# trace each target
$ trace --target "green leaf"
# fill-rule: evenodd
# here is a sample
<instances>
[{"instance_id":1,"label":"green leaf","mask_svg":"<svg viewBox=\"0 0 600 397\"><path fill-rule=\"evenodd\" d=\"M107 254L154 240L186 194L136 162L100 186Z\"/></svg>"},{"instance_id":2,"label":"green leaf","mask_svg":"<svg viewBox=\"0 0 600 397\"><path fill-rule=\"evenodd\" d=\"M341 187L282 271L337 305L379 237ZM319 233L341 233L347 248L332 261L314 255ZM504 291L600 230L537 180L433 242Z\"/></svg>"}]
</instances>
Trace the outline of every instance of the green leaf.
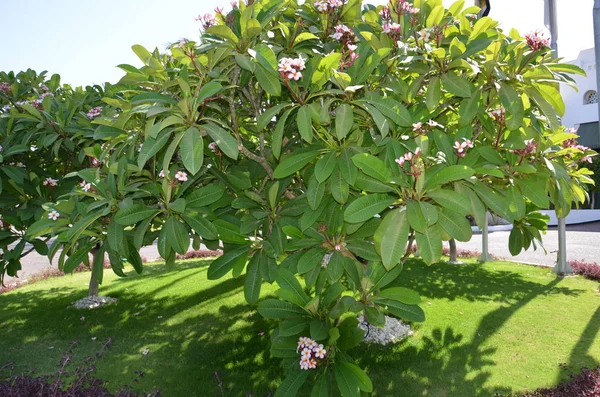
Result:
<instances>
[{"instance_id":1,"label":"green leaf","mask_svg":"<svg viewBox=\"0 0 600 397\"><path fill-rule=\"evenodd\" d=\"M342 103L337 107L336 112L335 126L336 136L340 141L345 138L352 128L354 121L354 116L351 106L345 103Z\"/></svg>"},{"instance_id":2,"label":"green leaf","mask_svg":"<svg viewBox=\"0 0 600 397\"><path fill-rule=\"evenodd\" d=\"M431 79L427 89L426 98L426 106L430 112L435 110L439 106L441 97L441 82L439 77L436 76Z\"/></svg>"},{"instance_id":3,"label":"green leaf","mask_svg":"<svg viewBox=\"0 0 600 397\"><path fill-rule=\"evenodd\" d=\"M235 60L238 65L242 68L252 73L256 72L255 71L256 65L251 59L249 56L241 54L237 54L236 56L235 54Z\"/></svg>"},{"instance_id":4,"label":"green leaf","mask_svg":"<svg viewBox=\"0 0 600 397\"><path fill-rule=\"evenodd\" d=\"M443 230L454 239L465 242L470 241L472 235L472 231L470 223L463 214L454 211L446 208L442 208L438 217L438 223Z\"/></svg>"},{"instance_id":5,"label":"green leaf","mask_svg":"<svg viewBox=\"0 0 600 397\"><path fill-rule=\"evenodd\" d=\"M117 223L124 226L129 226L134 224L147 218L152 217L157 214L159 210L152 208L147 207L142 204L134 204L122 208L116 213L114 218Z\"/></svg>"},{"instance_id":6,"label":"green leaf","mask_svg":"<svg viewBox=\"0 0 600 397\"><path fill-rule=\"evenodd\" d=\"M307 314L303 309L294 304L276 299L265 299L258 304L258 311L262 316L266 318L279 319L284 319L295 318L303 316Z\"/></svg>"},{"instance_id":7,"label":"green leaf","mask_svg":"<svg viewBox=\"0 0 600 397\"><path fill-rule=\"evenodd\" d=\"M286 377L277 389L273 397L295 397L300 389L309 377L310 373L311 372L303 370L297 369L289 372L288 376Z\"/></svg>"},{"instance_id":8,"label":"green leaf","mask_svg":"<svg viewBox=\"0 0 600 397\"><path fill-rule=\"evenodd\" d=\"M313 72L311 82L318 90L330 79L333 74L334 70L337 70L342 57L342 53L331 53L320 60L320 61L315 71Z\"/></svg>"},{"instance_id":9,"label":"green leaf","mask_svg":"<svg viewBox=\"0 0 600 397\"><path fill-rule=\"evenodd\" d=\"M339 367L340 371L347 374L347 376L355 378L357 380L360 390L370 393L373 392L373 386L371 381L364 371L361 368L354 364L349 362L340 362L336 363L336 367Z\"/></svg>"},{"instance_id":10,"label":"green leaf","mask_svg":"<svg viewBox=\"0 0 600 397\"><path fill-rule=\"evenodd\" d=\"M239 154L239 150L238 145L236 140L230 133L219 126L210 122L200 126L207 131L208 134L223 152L227 156L235 160L237 160Z\"/></svg>"},{"instance_id":11,"label":"green leaf","mask_svg":"<svg viewBox=\"0 0 600 397\"><path fill-rule=\"evenodd\" d=\"M266 70L261 64L256 65L255 74L256 79L263 90L272 96L277 97L281 95L281 84L278 76L274 75Z\"/></svg>"},{"instance_id":12,"label":"green leaf","mask_svg":"<svg viewBox=\"0 0 600 397\"><path fill-rule=\"evenodd\" d=\"M350 185L354 185L357 177L358 171L357 167L353 164L351 151L347 148L343 150L339 159L338 165L343 178Z\"/></svg>"},{"instance_id":13,"label":"green leaf","mask_svg":"<svg viewBox=\"0 0 600 397\"><path fill-rule=\"evenodd\" d=\"M355 200L348 205L344 213L344 220L349 223L359 223L364 222L383 211L395 202L397 200L385 194L370 194L372 195L362 196Z\"/></svg>"},{"instance_id":14,"label":"green leaf","mask_svg":"<svg viewBox=\"0 0 600 397\"><path fill-rule=\"evenodd\" d=\"M367 101L386 117L399 126L404 127L408 127L412 126L412 115L406 108L406 107L399 102L389 97L372 97Z\"/></svg>"},{"instance_id":15,"label":"green leaf","mask_svg":"<svg viewBox=\"0 0 600 397\"><path fill-rule=\"evenodd\" d=\"M475 174L475 170L469 167L462 165L453 165L447 167L441 168L436 172L432 174L426 174L423 190L429 190L447 183L450 182L468 178Z\"/></svg>"},{"instance_id":16,"label":"green leaf","mask_svg":"<svg viewBox=\"0 0 600 397\"><path fill-rule=\"evenodd\" d=\"M396 266L400 262L405 250L408 238L409 230L409 226L406 214L406 207L390 211L383 219L374 236L375 247L377 251L381 256L385 268L389 270Z\"/></svg>"},{"instance_id":17,"label":"green leaf","mask_svg":"<svg viewBox=\"0 0 600 397\"><path fill-rule=\"evenodd\" d=\"M274 170L274 178L281 179L293 174L301 169L315 158L319 153L319 151L310 151L297 154L294 154L284 158Z\"/></svg>"},{"instance_id":18,"label":"green leaf","mask_svg":"<svg viewBox=\"0 0 600 397\"><path fill-rule=\"evenodd\" d=\"M306 142L311 143L313 139L313 133L312 122L311 109L310 105L305 105L299 108L296 119L298 130L301 136Z\"/></svg>"},{"instance_id":19,"label":"green leaf","mask_svg":"<svg viewBox=\"0 0 600 397\"><path fill-rule=\"evenodd\" d=\"M325 184L319 183L314 175L309 180L306 193L307 199L309 205L312 210L316 210L322 202L325 192L326 188Z\"/></svg>"},{"instance_id":20,"label":"green leaf","mask_svg":"<svg viewBox=\"0 0 600 397\"><path fill-rule=\"evenodd\" d=\"M359 382L353 372L346 368L342 366L342 362L335 364L334 371L337 385L343 397L360 397L360 389Z\"/></svg>"},{"instance_id":21,"label":"green leaf","mask_svg":"<svg viewBox=\"0 0 600 397\"><path fill-rule=\"evenodd\" d=\"M227 25L220 25L216 25L210 26L207 30L206 28L206 33L212 35L219 37L228 41L236 45L239 41L238 37L234 33Z\"/></svg>"},{"instance_id":22,"label":"green leaf","mask_svg":"<svg viewBox=\"0 0 600 397\"><path fill-rule=\"evenodd\" d=\"M424 232L428 226L428 223L423 212L419 202L411 200L407 204L407 209L406 211L409 224L412 228L419 232Z\"/></svg>"},{"instance_id":23,"label":"green leaf","mask_svg":"<svg viewBox=\"0 0 600 397\"><path fill-rule=\"evenodd\" d=\"M203 140L198 130L194 127L190 127L183 135L180 148L181 148L182 162L186 169L194 176L202 167L204 156L204 151Z\"/></svg>"},{"instance_id":24,"label":"green leaf","mask_svg":"<svg viewBox=\"0 0 600 397\"><path fill-rule=\"evenodd\" d=\"M132 243L128 241L128 243L127 241L128 247L127 252L128 250L127 258L128 262L134 267L135 271L139 274L141 274L143 270L143 262L139 252Z\"/></svg>"},{"instance_id":25,"label":"green leaf","mask_svg":"<svg viewBox=\"0 0 600 397\"><path fill-rule=\"evenodd\" d=\"M317 39L319 38L315 35L309 32L302 32L294 38L293 44L291 47L300 43L304 41L309 40Z\"/></svg>"},{"instance_id":26,"label":"green leaf","mask_svg":"<svg viewBox=\"0 0 600 397\"><path fill-rule=\"evenodd\" d=\"M84 244L80 244L77 250L71 254L65 262L62 271L65 273L72 273L75 268L87 260L90 251L95 244L95 242L89 242Z\"/></svg>"},{"instance_id":27,"label":"green leaf","mask_svg":"<svg viewBox=\"0 0 600 397\"><path fill-rule=\"evenodd\" d=\"M508 204L505 197L500 193L496 190L490 188L483 183L478 181L472 188L477 194L489 209L501 217L505 219L510 222L514 220L512 216L508 211Z\"/></svg>"},{"instance_id":28,"label":"green leaf","mask_svg":"<svg viewBox=\"0 0 600 397\"><path fill-rule=\"evenodd\" d=\"M329 180L329 186L333 197L338 203L343 204L347 201L349 194L349 185L344 179L340 172L339 167L335 167L335 168Z\"/></svg>"},{"instance_id":29,"label":"green leaf","mask_svg":"<svg viewBox=\"0 0 600 397\"><path fill-rule=\"evenodd\" d=\"M362 170L365 174L374 178L384 183L388 183L391 178L391 172L388 168L383 161L367 153L361 153L363 154L358 154L352 157L352 160L357 167Z\"/></svg>"},{"instance_id":30,"label":"green leaf","mask_svg":"<svg viewBox=\"0 0 600 397\"><path fill-rule=\"evenodd\" d=\"M423 233L415 232L415 238L419 252L419 253L426 264L432 264L438 262L442 254L442 241L440 233L437 227L430 227Z\"/></svg>"},{"instance_id":31,"label":"green leaf","mask_svg":"<svg viewBox=\"0 0 600 397\"><path fill-rule=\"evenodd\" d=\"M298 263L297 270L299 274L303 274L308 272L321 265L323 258L325 254L325 250L321 248L312 248L305 253L300 259Z\"/></svg>"},{"instance_id":32,"label":"green leaf","mask_svg":"<svg viewBox=\"0 0 600 397\"><path fill-rule=\"evenodd\" d=\"M195 190L190 194L186 196L186 208L199 208L211 205L219 200L223 197L225 190L222 186L216 185L209 185L202 187Z\"/></svg>"},{"instance_id":33,"label":"green leaf","mask_svg":"<svg viewBox=\"0 0 600 397\"><path fill-rule=\"evenodd\" d=\"M182 219L195 231L195 233L207 240L218 240L218 232L216 228L210 221L205 218L200 214L196 214L192 212L188 212L187 214L181 214Z\"/></svg>"},{"instance_id":34,"label":"green leaf","mask_svg":"<svg viewBox=\"0 0 600 397\"><path fill-rule=\"evenodd\" d=\"M526 212L526 204L523 195L518 190L515 186L512 185L507 188L507 194L506 198L508 205L508 211L512 214L514 219L520 219L524 217Z\"/></svg>"},{"instance_id":35,"label":"green leaf","mask_svg":"<svg viewBox=\"0 0 600 397\"><path fill-rule=\"evenodd\" d=\"M174 216L168 218L163 227L166 229L167 237L169 244L173 249L176 252L182 255L186 253L189 247L190 242L190 238L187 230L183 224Z\"/></svg>"},{"instance_id":36,"label":"green leaf","mask_svg":"<svg viewBox=\"0 0 600 397\"><path fill-rule=\"evenodd\" d=\"M247 260L248 254L251 248L250 246L241 246L241 247L224 252L221 256L214 260L210 265L207 274L207 278L210 280L216 280L226 275L229 271L233 269L236 264L241 261L245 262Z\"/></svg>"},{"instance_id":37,"label":"green leaf","mask_svg":"<svg viewBox=\"0 0 600 397\"><path fill-rule=\"evenodd\" d=\"M292 272L284 268L279 268L275 276L275 280L280 288L287 290L293 293L297 298L304 305L308 303L310 299L308 295L305 293L300 284Z\"/></svg>"},{"instance_id":38,"label":"green leaf","mask_svg":"<svg viewBox=\"0 0 600 397\"><path fill-rule=\"evenodd\" d=\"M378 293L374 296L377 299L389 299L398 301L404 303L408 305L417 305L421 303L421 299L418 293L411 289L406 288L402 287L392 287L383 290Z\"/></svg>"},{"instance_id":39,"label":"green leaf","mask_svg":"<svg viewBox=\"0 0 600 397\"><path fill-rule=\"evenodd\" d=\"M250 260L247 267L246 273L246 277L244 287L244 295L247 302L251 304L256 304L260 296L260 292L262 283L262 278L260 274L258 261Z\"/></svg>"},{"instance_id":40,"label":"green leaf","mask_svg":"<svg viewBox=\"0 0 600 397\"><path fill-rule=\"evenodd\" d=\"M322 183L328 179L333 171L335 167L337 159L336 152L329 152L322 157L317 161L315 165L315 170L314 172L317 182Z\"/></svg>"},{"instance_id":41,"label":"green leaf","mask_svg":"<svg viewBox=\"0 0 600 397\"><path fill-rule=\"evenodd\" d=\"M523 247L523 233L520 228L514 227L511 231L509 235L509 249L510 253L514 256L518 255L521 251Z\"/></svg>"},{"instance_id":42,"label":"green leaf","mask_svg":"<svg viewBox=\"0 0 600 397\"><path fill-rule=\"evenodd\" d=\"M469 125L476 116L479 109L480 99L480 95L479 91L475 91L475 93L472 97L468 98L462 100L459 111L459 126L465 126Z\"/></svg>"},{"instance_id":43,"label":"green leaf","mask_svg":"<svg viewBox=\"0 0 600 397\"><path fill-rule=\"evenodd\" d=\"M434 7L430 14L428 16L426 22L426 26L427 28L431 28L435 26L440 24L443 18L445 13L445 9L443 5L439 5L435 7Z\"/></svg>"},{"instance_id":44,"label":"green leaf","mask_svg":"<svg viewBox=\"0 0 600 397\"><path fill-rule=\"evenodd\" d=\"M311 338L317 341L321 341L329 337L329 331L330 327L328 323L317 319L313 319L310 324L310 332Z\"/></svg>"},{"instance_id":45,"label":"green leaf","mask_svg":"<svg viewBox=\"0 0 600 397\"><path fill-rule=\"evenodd\" d=\"M450 93L456 96L461 97L471 97L473 92L475 91L474 85L467 79L452 72L448 72L441 76L442 80L443 88Z\"/></svg>"},{"instance_id":46,"label":"green leaf","mask_svg":"<svg viewBox=\"0 0 600 397\"><path fill-rule=\"evenodd\" d=\"M156 139L151 137L146 138L139 153L138 158L137 164L140 169L143 168L144 164L153 156L159 152L166 144L171 136L171 132L165 132L160 134Z\"/></svg>"},{"instance_id":47,"label":"green leaf","mask_svg":"<svg viewBox=\"0 0 600 397\"><path fill-rule=\"evenodd\" d=\"M304 332L309 326L309 319L305 317L300 317L296 318L293 318L282 321L279 326L279 332L278 337L284 337L295 336Z\"/></svg>"},{"instance_id":48,"label":"green leaf","mask_svg":"<svg viewBox=\"0 0 600 397\"><path fill-rule=\"evenodd\" d=\"M271 145L273 154L278 160L280 158L283 140L283 136L285 131L285 126L292 109L285 112L279 119L273 132L272 137Z\"/></svg>"},{"instance_id":49,"label":"green leaf","mask_svg":"<svg viewBox=\"0 0 600 397\"><path fill-rule=\"evenodd\" d=\"M215 81L210 81L202 86L198 95L198 101L204 101L213 97L224 89L219 82Z\"/></svg>"},{"instance_id":50,"label":"green leaf","mask_svg":"<svg viewBox=\"0 0 600 397\"><path fill-rule=\"evenodd\" d=\"M498 92L500 96L501 102L506 111L505 116L506 114L505 123L509 130L517 130L522 124L525 113L522 99L515 89L509 85L505 84L501 84Z\"/></svg>"},{"instance_id":51,"label":"green leaf","mask_svg":"<svg viewBox=\"0 0 600 397\"><path fill-rule=\"evenodd\" d=\"M319 376L313 387L310 397L329 397L328 382L328 380L326 374L321 374L323 375Z\"/></svg>"},{"instance_id":52,"label":"green leaf","mask_svg":"<svg viewBox=\"0 0 600 397\"><path fill-rule=\"evenodd\" d=\"M263 130L281 110L292 105L289 101L284 103L281 103L273 106L265 110L259 117L257 123L257 127L259 131Z\"/></svg>"},{"instance_id":53,"label":"green leaf","mask_svg":"<svg viewBox=\"0 0 600 397\"><path fill-rule=\"evenodd\" d=\"M421 322L425 321L425 315L423 311L419 306L415 305L408 305L398 301L389 299L381 299L377 301L378 304L383 306L389 313L404 320L415 322Z\"/></svg>"},{"instance_id":54,"label":"green leaf","mask_svg":"<svg viewBox=\"0 0 600 397\"><path fill-rule=\"evenodd\" d=\"M123 246L126 242L124 235L124 227L116 222L114 218L108 223L107 229L107 233L106 240L110 249L117 252L122 253L126 252L126 248Z\"/></svg>"},{"instance_id":55,"label":"green leaf","mask_svg":"<svg viewBox=\"0 0 600 397\"><path fill-rule=\"evenodd\" d=\"M428 197L432 199L441 206L446 208L460 213L464 215L472 214L472 209L471 204L465 194L459 193L457 191L449 189L435 189L437 190L432 190L427 193Z\"/></svg>"},{"instance_id":56,"label":"green leaf","mask_svg":"<svg viewBox=\"0 0 600 397\"><path fill-rule=\"evenodd\" d=\"M517 180L517 184L519 189L523 195L533 202L534 204L540 208L549 208L549 199L548 194L546 190L546 179L539 177L529 177L527 178L522 178Z\"/></svg>"}]
</instances>

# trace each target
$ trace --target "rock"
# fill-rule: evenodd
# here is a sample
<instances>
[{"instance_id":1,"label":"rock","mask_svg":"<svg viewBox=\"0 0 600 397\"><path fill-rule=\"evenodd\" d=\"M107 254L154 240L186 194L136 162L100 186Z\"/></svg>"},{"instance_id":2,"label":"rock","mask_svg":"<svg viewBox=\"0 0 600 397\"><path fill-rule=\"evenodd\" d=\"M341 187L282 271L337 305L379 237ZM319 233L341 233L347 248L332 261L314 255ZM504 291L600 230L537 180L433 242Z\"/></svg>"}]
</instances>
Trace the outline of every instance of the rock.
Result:
<instances>
[{"instance_id":1,"label":"rock","mask_svg":"<svg viewBox=\"0 0 600 397\"><path fill-rule=\"evenodd\" d=\"M395 318L386 316L386 325L381 329L367 323L362 316L358 316L359 324L359 328L366 331L363 342L368 343L375 343L383 345L387 345L389 343L396 343L405 338L413 334L410 326Z\"/></svg>"},{"instance_id":2,"label":"rock","mask_svg":"<svg viewBox=\"0 0 600 397\"><path fill-rule=\"evenodd\" d=\"M110 304L115 303L119 300L111 297L101 296L88 296L77 301L73 303L72 307L76 309L93 309Z\"/></svg>"}]
</instances>

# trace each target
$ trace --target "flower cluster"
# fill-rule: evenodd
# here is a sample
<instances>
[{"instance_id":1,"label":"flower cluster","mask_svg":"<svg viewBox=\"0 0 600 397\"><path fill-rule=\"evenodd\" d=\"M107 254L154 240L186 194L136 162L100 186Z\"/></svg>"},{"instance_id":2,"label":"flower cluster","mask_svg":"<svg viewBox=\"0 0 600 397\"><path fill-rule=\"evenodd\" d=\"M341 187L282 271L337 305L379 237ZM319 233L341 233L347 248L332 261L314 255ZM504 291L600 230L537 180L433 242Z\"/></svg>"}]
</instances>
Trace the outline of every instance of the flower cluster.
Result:
<instances>
[{"instance_id":1,"label":"flower cluster","mask_svg":"<svg viewBox=\"0 0 600 397\"><path fill-rule=\"evenodd\" d=\"M178 170L175 174L175 179L181 182L185 182L188 180L188 176L187 175L184 171Z\"/></svg>"},{"instance_id":2,"label":"flower cluster","mask_svg":"<svg viewBox=\"0 0 600 397\"><path fill-rule=\"evenodd\" d=\"M550 46L550 39L543 32L539 31L536 31L525 34L525 38L528 46L534 51L540 50L546 48Z\"/></svg>"},{"instance_id":3,"label":"flower cluster","mask_svg":"<svg viewBox=\"0 0 600 397\"><path fill-rule=\"evenodd\" d=\"M217 24L217 20L215 16L211 14L207 13L202 16L198 15L199 16L194 19L197 21L201 22L202 24L203 29L205 30Z\"/></svg>"},{"instance_id":4,"label":"flower cluster","mask_svg":"<svg viewBox=\"0 0 600 397\"><path fill-rule=\"evenodd\" d=\"M417 148L414 153L410 152L409 152L405 154L399 158L395 159L395 161L401 168L406 163L412 164L414 162L419 158L421 152L420 148Z\"/></svg>"},{"instance_id":5,"label":"flower cluster","mask_svg":"<svg viewBox=\"0 0 600 397\"><path fill-rule=\"evenodd\" d=\"M91 183L85 181L81 181L79 185L84 192L89 192L92 188L92 187Z\"/></svg>"},{"instance_id":6,"label":"flower cluster","mask_svg":"<svg viewBox=\"0 0 600 397\"><path fill-rule=\"evenodd\" d=\"M9 95L11 91L11 86L6 82L2 82L0 85L0 91L6 95Z\"/></svg>"},{"instance_id":7,"label":"flower cluster","mask_svg":"<svg viewBox=\"0 0 600 397\"><path fill-rule=\"evenodd\" d=\"M343 6L345 4L346 0L323 0L321 1L315 1L314 4L315 7L319 13L331 13L338 9L338 8Z\"/></svg>"},{"instance_id":8,"label":"flower cluster","mask_svg":"<svg viewBox=\"0 0 600 397\"><path fill-rule=\"evenodd\" d=\"M59 180L55 179L49 177L45 179L43 183L44 186L54 187L57 185L58 181Z\"/></svg>"},{"instance_id":9,"label":"flower cluster","mask_svg":"<svg viewBox=\"0 0 600 397\"><path fill-rule=\"evenodd\" d=\"M400 24L395 22L386 22L382 25L382 29L384 33L388 34L388 35L394 42L399 41L402 35L402 28Z\"/></svg>"},{"instance_id":10,"label":"flower cluster","mask_svg":"<svg viewBox=\"0 0 600 397\"><path fill-rule=\"evenodd\" d=\"M413 131L419 135L425 135L431 130L434 128L444 128L444 126L435 121L431 119L429 121L424 124L422 122L412 123Z\"/></svg>"},{"instance_id":11,"label":"flower cluster","mask_svg":"<svg viewBox=\"0 0 600 397\"><path fill-rule=\"evenodd\" d=\"M473 148L473 143L472 141L465 138L462 138L463 141L461 143L459 140L455 141L454 148L456 150L457 154L458 157L461 158L465 156L467 151L469 148Z\"/></svg>"},{"instance_id":12,"label":"flower cluster","mask_svg":"<svg viewBox=\"0 0 600 397\"><path fill-rule=\"evenodd\" d=\"M95 107L88 111L87 116L90 120L92 120L97 117L101 115L102 109L102 107Z\"/></svg>"},{"instance_id":13,"label":"flower cluster","mask_svg":"<svg viewBox=\"0 0 600 397\"><path fill-rule=\"evenodd\" d=\"M344 45L351 44L357 41L356 37L353 31L347 26L342 24L335 25L335 32L329 36L334 39L341 42L343 46Z\"/></svg>"},{"instance_id":14,"label":"flower cluster","mask_svg":"<svg viewBox=\"0 0 600 397\"><path fill-rule=\"evenodd\" d=\"M301 71L305 69L305 61L301 58L281 58L278 63L278 68L280 75L285 81L292 80L298 81L302 76Z\"/></svg>"},{"instance_id":15,"label":"flower cluster","mask_svg":"<svg viewBox=\"0 0 600 397\"><path fill-rule=\"evenodd\" d=\"M418 13L419 12L419 8L417 8L413 7L410 3L405 0L396 0L394 5L393 3L393 12L398 15L410 14L414 15ZM381 12L380 10L380 16L381 14L383 16ZM387 8L389 7L384 7ZM388 11L389 13L389 8Z\"/></svg>"},{"instance_id":16,"label":"flower cluster","mask_svg":"<svg viewBox=\"0 0 600 397\"><path fill-rule=\"evenodd\" d=\"M48 219L55 221L60 217L60 213L55 210L52 210L48 215Z\"/></svg>"},{"instance_id":17,"label":"flower cluster","mask_svg":"<svg viewBox=\"0 0 600 397\"><path fill-rule=\"evenodd\" d=\"M323 345L316 342L310 338L306 337L299 337L297 351L301 353L300 368L304 370L313 369L317 367L318 363L317 359L325 359L327 352Z\"/></svg>"}]
</instances>

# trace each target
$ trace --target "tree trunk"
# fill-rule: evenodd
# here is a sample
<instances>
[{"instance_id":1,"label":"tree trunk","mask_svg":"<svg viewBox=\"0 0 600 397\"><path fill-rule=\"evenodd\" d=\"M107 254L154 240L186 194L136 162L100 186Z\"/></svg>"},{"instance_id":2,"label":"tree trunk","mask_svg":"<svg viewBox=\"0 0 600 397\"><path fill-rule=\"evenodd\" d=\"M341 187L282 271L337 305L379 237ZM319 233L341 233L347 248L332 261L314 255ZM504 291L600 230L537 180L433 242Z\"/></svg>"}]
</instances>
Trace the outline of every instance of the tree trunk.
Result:
<instances>
[{"instance_id":1,"label":"tree trunk","mask_svg":"<svg viewBox=\"0 0 600 397\"><path fill-rule=\"evenodd\" d=\"M457 253L456 240L454 239L450 239L449 242L449 251L450 249L449 258L449 262L452 263L456 263L457 261Z\"/></svg>"},{"instance_id":2,"label":"tree trunk","mask_svg":"<svg viewBox=\"0 0 600 397\"><path fill-rule=\"evenodd\" d=\"M90 279L88 292L88 296L98 296L99 288L99 284L95 273L92 265L91 277ZM90 252L92 255L92 264L96 262L96 255L100 255L100 249L99 251L98 247L94 247Z\"/></svg>"}]
</instances>

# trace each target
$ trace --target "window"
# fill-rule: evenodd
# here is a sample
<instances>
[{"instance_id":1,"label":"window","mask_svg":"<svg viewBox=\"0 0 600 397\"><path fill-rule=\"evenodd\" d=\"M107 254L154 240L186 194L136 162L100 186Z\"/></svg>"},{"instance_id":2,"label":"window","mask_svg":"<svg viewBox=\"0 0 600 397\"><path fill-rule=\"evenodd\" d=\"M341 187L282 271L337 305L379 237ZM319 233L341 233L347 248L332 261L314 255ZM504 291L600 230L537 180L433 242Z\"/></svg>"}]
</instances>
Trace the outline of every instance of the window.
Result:
<instances>
[{"instance_id":1,"label":"window","mask_svg":"<svg viewBox=\"0 0 600 397\"><path fill-rule=\"evenodd\" d=\"M592 90L588 90L584 95L584 105L598 103L598 95L597 91Z\"/></svg>"}]
</instances>

